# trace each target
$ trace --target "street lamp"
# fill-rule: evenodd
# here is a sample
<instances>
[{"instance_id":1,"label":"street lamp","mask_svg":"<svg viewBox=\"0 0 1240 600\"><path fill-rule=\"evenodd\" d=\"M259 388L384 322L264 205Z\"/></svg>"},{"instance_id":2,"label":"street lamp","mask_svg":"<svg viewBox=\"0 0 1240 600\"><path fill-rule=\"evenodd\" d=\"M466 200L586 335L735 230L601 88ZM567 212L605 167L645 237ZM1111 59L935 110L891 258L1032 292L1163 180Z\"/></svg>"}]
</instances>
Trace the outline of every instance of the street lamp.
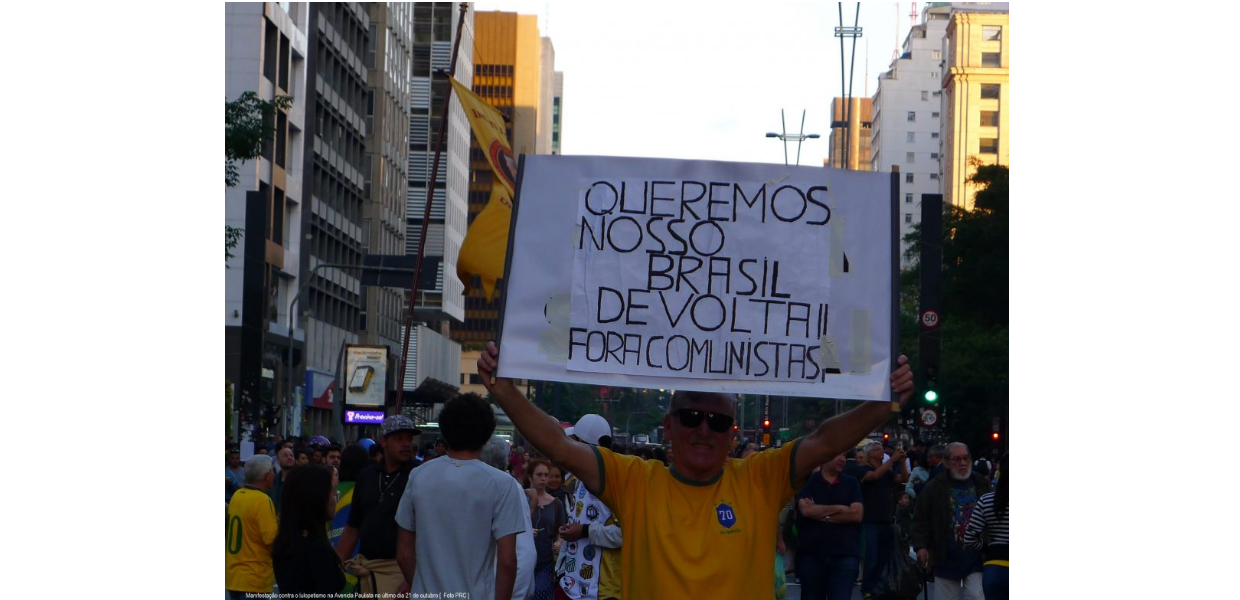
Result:
<instances>
[{"instance_id":1,"label":"street lamp","mask_svg":"<svg viewBox=\"0 0 1240 600\"><path fill-rule=\"evenodd\" d=\"M791 134L787 133L786 123L784 117L784 112L781 108L781 126L783 129L783 133L778 133L770 132L766 133L766 138L777 138L784 142L785 160L785 164L788 164L787 142L792 141L797 142L798 149L797 154L797 164L799 167L801 145L804 140L809 139L817 139L821 136L815 133L807 134L804 133L805 110L803 112L800 133Z\"/></svg>"}]
</instances>

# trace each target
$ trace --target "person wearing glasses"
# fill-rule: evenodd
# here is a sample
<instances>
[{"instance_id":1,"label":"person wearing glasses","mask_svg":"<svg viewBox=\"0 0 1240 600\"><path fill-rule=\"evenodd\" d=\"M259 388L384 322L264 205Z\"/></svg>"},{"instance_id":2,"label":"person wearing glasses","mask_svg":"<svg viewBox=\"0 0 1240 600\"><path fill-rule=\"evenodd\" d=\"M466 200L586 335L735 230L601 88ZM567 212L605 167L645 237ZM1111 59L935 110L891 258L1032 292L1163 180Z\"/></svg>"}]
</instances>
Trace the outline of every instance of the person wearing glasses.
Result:
<instances>
[{"instance_id":1,"label":"person wearing glasses","mask_svg":"<svg viewBox=\"0 0 1240 600\"><path fill-rule=\"evenodd\" d=\"M499 349L491 342L478 359L478 370L488 391L521 433L539 451L574 474L590 492L612 509L625 530L621 552L622 582L625 598L711 597L770 597L774 586L774 552L780 510L804 484L814 468L850 448L893 414L889 402L869 402L822 423L814 432L777 448L738 460L728 460L737 398L732 394L676 391L662 423L676 460L671 467L570 440L559 427L523 396L510 379L492 378L498 369ZM914 377L903 355L890 379L895 398L903 405L911 395Z\"/></svg>"},{"instance_id":2,"label":"person wearing glasses","mask_svg":"<svg viewBox=\"0 0 1240 600\"><path fill-rule=\"evenodd\" d=\"M917 498L912 525L912 541L920 563L931 568L934 579L934 595L937 600L983 600L982 579L983 564L979 550L968 548L965 543L965 533L972 511L981 497L992 490L987 478L973 471L969 448L965 444L957 442L948 445L947 469L927 483Z\"/></svg>"}]
</instances>

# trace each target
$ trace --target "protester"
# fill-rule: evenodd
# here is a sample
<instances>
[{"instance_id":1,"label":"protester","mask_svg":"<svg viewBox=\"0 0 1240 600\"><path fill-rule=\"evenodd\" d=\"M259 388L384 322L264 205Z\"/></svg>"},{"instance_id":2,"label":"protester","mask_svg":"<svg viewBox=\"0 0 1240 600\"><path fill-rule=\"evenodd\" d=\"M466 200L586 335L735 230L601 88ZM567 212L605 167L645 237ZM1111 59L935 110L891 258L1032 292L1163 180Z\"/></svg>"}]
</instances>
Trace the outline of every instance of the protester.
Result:
<instances>
[{"instance_id":1,"label":"protester","mask_svg":"<svg viewBox=\"0 0 1240 600\"><path fill-rule=\"evenodd\" d=\"M534 574L534 592L532 596L533 600L551 600L555 594L554 565L561 543L559 536L560 527L567 524L567 514L564 505L546 491L550 468L550 463L542 458L534 458L526 465L531 483L526 492L529 499L529 506L538 556Z\"/></svg>"},{"instance_id":2,"label":"protester","mask_svg":"<svg viewBox=\"0 0 1240 600\"><path fill-rule=\"evenodd\" d=\"M230 450L228 454L226 469L226 502L231 499L231 496L245 485L244 469L241 462L239 450Z\"/></svg>"},{"instance_id":3,"label":"protester","mask_svg":"<svg viewBox=\"0 0 1240 600\"><path fill-rule=\"evenodd\" d=\"M348 521L336 545L336 550L347 571L359 578L358 592L369 594L394 594L402 583L401 569L397 563L397 534L396 511L410 474L414 467L413 454L415 439L421 432L407 416L394 415L386 418L382 424L380 442L374 445L383 447L383 462L371 464L359 473L354 488ZM358 554L350 559L350 553L360 540Z\"/></svg>"},{"instance_id":4,"label":"protester","mask_svg":"<svg viewBox=\"0 0 1240 600\"><path fill-rule=\"evenodd\" d=\"M895 543L895 534L892 524L895 516L894 495L896 486L907 482L907 474L904 470L905 453L898 449L894 456L887 460L880 442L870 442L864 446L864 453L854 470L847 473L860 481L863 498L864 513L862 529L864 538L863 551L863 573L861 589L863 599L869 597L878 585L881 572L880 567L891 554Z\"/></svg>"},{"instance_id":5,"label":"protester","mask_svg":"<svg viewBox=\"0 0 1240 600\"><path fill-rule=\"evenodd\" d=\"M924 488L925 484L934 479L946 470L947 466L948 452L947 444L935 444L928 452L927 466L928 474L926 481L919 485L914 485L914 496L921 493Z\"/></svg>"},{"instance_id":6,"label":"protester","mask_svg":"<svg viewBox=\"0 0 1240 600\"><path fill-rule=\"evenodd\" d=\"M477 394L467 393L448 401L438 417L438 424L446 443L447 455L428 462L412 473L400 499L396 520L399 525L398 560L404 581L398 591L429 597L442 594L461 594L462 598L510 600L517 572L516 536L525 530L524 505L520 495L505 474L478 460L482 450L494 432L497 421L492 407Z\"/></svg>"},{"instance_id":7,"label":"protester","mask_svg":"<svg viewBox=\"0 0 1240 600\"><path fill-rule=\"evenodd\" d=\"M280 516L279 532L272 549L275 576L281 594L321 594L333 597L341 591L346 582L339 561L327 537L327 524L335 511L336 493L333 484L333 466L311 465L297 469L286 481Z\"/></svg>"},{"instance_id":8,"label":"protester","mask_svg":"<svg viewBox=\"0 0 1240 600\"><path fill-rule=\"evenodd\" d=\"M236 492L228 505L226 549L226 588L232 600L242 600L246 594L269 593L273 592L274 576L271 552L278 529L276 512L271 499L266 493L273 485L275 474L272 459L266 456L253 456L247 462L245 468L245 486Z\"/></svg>"},{"instance_id":9,"label":"protester","mask_svg":"<svg viewBox=\"0 0 1240 600\"><path fill-rule=\"evenodd\" d=\"M549 467L549 471L546 489L549 494L564 506L566 513L570 507L571 497L563 487L564 480L563 469L557 465L551 464Z\"/></svg>"},{"instance_id":10,"label":"protester","mask_svg":"<svg viewBox=\"0 0 1240 600\"><path fill-rule=\"evenodd\" d=\"M341 446L332 443L325 451L324 460L324 464L335 467L340 467L342 452Z\"/></svg>"},{"instance_id":11,"label":"protester","mask_svg":"<svg viewBox=\"0 0 1240 600\"><path fill-rule=\"evenodd\" d=\"M983 550L984 558L982 587L986 600L1008 600L1008 530L1008 487L1007 480L1009 468L1008 456L1006 452L999 461L997 483L994 492L983 494L978 501L969 519L964 536L964 544L967 549Z\"/></svg>"},{"instance_id":12,"label":"protester","mask_svg":"<svg viewBox=\"0 0 1240 600\"><path fill-rule=\"evenodd\" d=\"M524 501L522 500L522 513L525 529L516 535L516 545L517 567L513 588L512 600L526 600L532 591L534 567L537 560L537 555L529 512L524 509ZM502 438L494 435L483 448L479 460L506 474L505 478L514 487L519 500L525 498L524 491L519 482L512 478L509 471L510 467L511 449L510 444Z\"/></svg>"},{"instance_id":13,"label":"protester","mask_svg":"<svg viewBox=\"0 0 1240 600\"><path fill-rule=\"evenodd\" d=\"M991 491L990 481L972 471L969 450L965 444L957 442L948 445L949 468L925 485L916 503L913 521L913 545L917 552L919 563L930 566L934 579L934 595L937 600L982 600L982 560L979 552L965 547L963 537L970 515L979 497Z\"/></svg>"},{"instance_id":14,"label":"protester","mask_svg":"<svg viewBox=\"0 0 1240 600\"><path fill-rule=\"evenodd\" d=\"M279 445L279 449L276 454L276 460L278 471L271 493L271 498L276 509L279 510L282 494L283 483L291 471L296 465L293 448L291 442L286 442Z\"/></svg>"},{"instance_id":15,"label":"protester","mask_svg":"<svg viewBox=\"0 0 1240 600\"><path fill-rule=\"evenodd\" d=\"M796 548L797 575L801 585L801 598L817 600L850 600L860 555L858 541L864 512L861 485L855 477L842 473L847 461L842 453L822 465L818 473L810 476L806 483L796 495L796 505L798 538Z\"/></svg>"},{"instance_id":16,"label":"protester","mask_svg":"<svg viewBox=\"0 0 1240 600\"><path fill-rule=\"evenodd\" d=\"M570 523L558 529L564 545L555 567L556 599L572 598L577 600L618 599L622 597L622 587L620 563L620 550L623 540L621 528L609 507L583 486L578 486L568 503ZM608 448L611 443L611 427L601 415L587 413L570 430L572 439L593 446Z\"/></svg>"},{"instance_id":17,"label":"protester","mask_svg":"<svg viewBox=\"0 0 1240 600\"><path fill-rule=\"evenodd\" d=\"M774 587L774 549L779 510L794 494L815 467L854 445L890 417L894 406L890 402L872 401L824 422L814 432L770 452L761 452L743 460L728 460L729 444L736 412L736 396L728 394L676 391L661 425L675 453L672 468L573 441L522 395L511 379L495 378L500 350L491 342L476 363L484 385L529 443L577 476L588 489L614 510L625 530L622 560L624 593L630 598L769 597ZM894 399L903 404L912 395L912 372L903 356L891 378Z\"/></svg>"}]
</instances>

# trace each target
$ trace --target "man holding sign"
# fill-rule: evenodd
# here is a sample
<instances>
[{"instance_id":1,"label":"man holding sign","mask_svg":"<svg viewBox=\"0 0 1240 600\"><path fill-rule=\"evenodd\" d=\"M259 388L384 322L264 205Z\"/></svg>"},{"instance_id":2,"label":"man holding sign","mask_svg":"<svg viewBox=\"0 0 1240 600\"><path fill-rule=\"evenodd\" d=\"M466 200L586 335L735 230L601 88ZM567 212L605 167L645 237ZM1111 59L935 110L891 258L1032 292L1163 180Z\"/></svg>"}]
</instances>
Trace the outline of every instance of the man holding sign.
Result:
<instances>
[{"instance_id":1,"label":"man holding sign","mask_svg":"<svg viewBox=\"0 0 1240 600\"><path fill-rule=\"evenodd\" d=\"M779 513L816 467L852 447L893 414L890 402L872 401L822 423L814 432L773 451L759 453L744 460L727 460L737 407L735 394L677 391L662 424L676 458L673 468L570 440L554 422L526 399L509 379L495 379L500 351L492 342L478 359L478 370L488 391L527 440L553 461L575 474L586 488L613 510L625 527L625 542L622 548L622 586L628 598L738 597L769 597L774 586L774 554L768 551L752 552L756 548L774 548ZM913 375L903 355L889 381L901 406L912 396Z\"/></svg>"}]
</instances>

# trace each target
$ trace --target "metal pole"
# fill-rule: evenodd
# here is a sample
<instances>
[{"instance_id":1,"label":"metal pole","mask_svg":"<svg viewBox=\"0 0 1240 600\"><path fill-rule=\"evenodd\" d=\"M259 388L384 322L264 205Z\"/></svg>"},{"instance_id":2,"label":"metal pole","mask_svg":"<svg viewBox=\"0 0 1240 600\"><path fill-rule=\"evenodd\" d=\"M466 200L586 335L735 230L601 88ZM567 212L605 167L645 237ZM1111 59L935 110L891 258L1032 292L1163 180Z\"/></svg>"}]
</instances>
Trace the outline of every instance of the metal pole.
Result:
<instances>
[{"instance_id":1,"label":"metal pole","mask_svg":"<svg viewBox=\"0 0 1240 600\"><path fill-rule=\"evenodd\" d=\"M782 143L784 147L785 155L785 163L786 167L789 164L788 159L787 142L786 138L787 134L786 125L784 114L784 109L781 108L781 132L782 134L780 138Z\"/></svg>"},{"instance_id":2,"label":"metal pole","mask_svg":"<svg viewBox=\"0 0 1240 600\"><path fill-rule=\"evenodd\" d=\"M799 165L800 158L801 152L801 146L805 138L804 133L804 124L806 112L807 110L803 109L803 113L800 131L798 138L797 167Z\"/></svg>"},{"instance_id":3,"label":"metal pole","mask_svg":"<svg viewBox=\"0 0 1240 600\"><path fill-rule=\"evenodd\" d=\"M446 88L441 115L440 125L431 175L426 187L424 215L413 279L410 290L409 305L406 318L397 387L395 414L399 414L402 407L409 341L411 333L417 292L432 204L447 127L453 87L449 84ZM448 80L453 77L466 14L469 4L462 2L459 7L460 15L449 66L446 72Z\"/></svg>"}]
</instances>

